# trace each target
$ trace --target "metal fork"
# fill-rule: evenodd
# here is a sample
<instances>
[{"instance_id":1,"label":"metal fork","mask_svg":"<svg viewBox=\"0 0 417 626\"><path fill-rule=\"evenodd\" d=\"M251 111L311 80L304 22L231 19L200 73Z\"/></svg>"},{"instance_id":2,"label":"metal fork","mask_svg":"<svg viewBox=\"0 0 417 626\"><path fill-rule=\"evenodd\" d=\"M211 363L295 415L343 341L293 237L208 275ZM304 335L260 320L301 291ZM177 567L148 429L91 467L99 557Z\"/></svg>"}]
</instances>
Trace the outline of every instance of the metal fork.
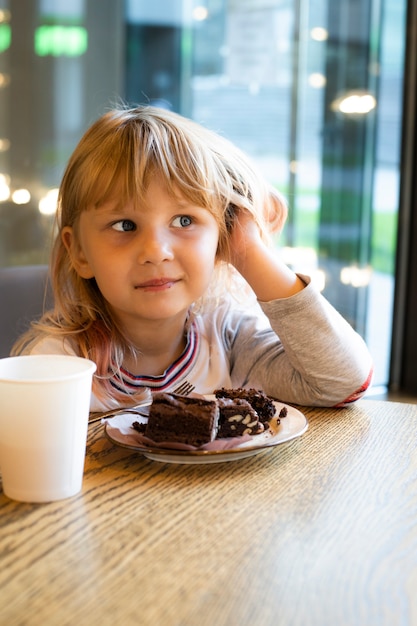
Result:
<instances>
[{"instance_id":1,"label":"metal fork","mask_svg":"<svg viewBox=\"0 0 417 626\"><path fill-rule=\"evenodd\" d=\"M149 407L152 402L146 402L148 403L143 403L129 407L123 407L101 412L90 412L89 419L88 423L90 424L101 420L102 419L117 416L117 415L129 413L137 415L148 417L149 411Z\"/></svg>"},{"instance_id":2,"label":"metal fork","mask_svg":"<svg viewBox=\"0 0 417 626\"><path fill-rule=\"evenodd\" d=\"M174 389L173 393L177 394L178 395L187 396L194 391L195 388L196 387L187 381L184 381L184 382L175 389Z\"/></svg>"},{"instance_id":3,"label":"metal fork","mask_svg":"<svg viewBox=\"0 0 417 626\"><path fill-rule=\"evenodd\" d=\"M148 418L149 412L149 407L153 400L145 401L131 407L123 407L105 411L103 412L90 412L89 424L99 421L104 418L113 417L121 414L130 413L143 416ZM186 396L190 394L196 387L187 381L186 381L173 390L176 395Z\"/></svg>"}]
</instances>

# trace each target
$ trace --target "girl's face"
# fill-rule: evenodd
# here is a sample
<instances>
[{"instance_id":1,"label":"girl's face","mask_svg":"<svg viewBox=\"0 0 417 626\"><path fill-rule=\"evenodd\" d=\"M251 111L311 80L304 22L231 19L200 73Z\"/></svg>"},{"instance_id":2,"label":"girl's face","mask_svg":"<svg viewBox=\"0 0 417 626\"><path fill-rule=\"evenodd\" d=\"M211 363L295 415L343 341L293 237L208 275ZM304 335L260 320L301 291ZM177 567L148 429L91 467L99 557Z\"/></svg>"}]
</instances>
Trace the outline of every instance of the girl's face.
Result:
<instances>
[{"instance_id":1,"label":"girl's face","mask_svg":"<svg viewBox=\"0 0 417 626\"><path fill-rule=\"evenodd\" d=\"M154 177L148 188L142 205L136 208L132 201L125 206L119 206L113 201L82 212L77 227L64 227L62 236L76 270L85 280L94 277L101 292L126 332L137 327L138 321L158 321L185 318L191 304L203 295L209 285L216 261L216 253L219 237L219 229L215 217L206 209L192 204L181 196L171 197L164 184Z\"/></svg>"}]
</instances>

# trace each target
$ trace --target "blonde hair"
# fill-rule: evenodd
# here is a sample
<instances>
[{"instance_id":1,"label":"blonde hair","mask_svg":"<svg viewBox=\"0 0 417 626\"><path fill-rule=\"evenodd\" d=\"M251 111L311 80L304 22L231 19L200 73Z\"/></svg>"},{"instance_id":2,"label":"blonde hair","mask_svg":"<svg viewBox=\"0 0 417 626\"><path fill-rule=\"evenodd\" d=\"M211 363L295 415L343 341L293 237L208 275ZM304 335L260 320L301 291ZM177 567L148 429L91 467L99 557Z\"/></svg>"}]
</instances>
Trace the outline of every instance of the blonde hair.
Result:
<instances>
[{"instance_id":1,"label":"blonde hair","mask_svg":"<svg viewBox=\"0 0 417 626\"><path fill-rule=\"evenodd\" d=\"M62 229L70 225L76 229L80 213L117 196L120 202L142 198L153 175L161 176L169 190L208 210L215 218L219 227L218 258L224 261L217 263L216 272L209 294L194 306L195 311L203 309L207 302L218 296L219 285L225 290L225 276L235 273L230 265L229 234L235 213L243 209L252 213L265 239L282 228L286 218L286 205L279 193L268 185L245 155L228 140L196 123L173 112L149 106L119 108L106 112L86 132L75 149L66 167L59 192L57 218L57 233L52 252L50 269L55 305L15 346L14 353L29 349L44 336L53 334L65 338L77 353L96 362L97 370L93 385L94 393L104 401L118 396L110 382L111 373L120 369L125 351L130 349L94 279L87 280L80 277L74 268L61 236ZM128 398L122 393L122 402L128 403Z\"/></svg>"}]
</instances>

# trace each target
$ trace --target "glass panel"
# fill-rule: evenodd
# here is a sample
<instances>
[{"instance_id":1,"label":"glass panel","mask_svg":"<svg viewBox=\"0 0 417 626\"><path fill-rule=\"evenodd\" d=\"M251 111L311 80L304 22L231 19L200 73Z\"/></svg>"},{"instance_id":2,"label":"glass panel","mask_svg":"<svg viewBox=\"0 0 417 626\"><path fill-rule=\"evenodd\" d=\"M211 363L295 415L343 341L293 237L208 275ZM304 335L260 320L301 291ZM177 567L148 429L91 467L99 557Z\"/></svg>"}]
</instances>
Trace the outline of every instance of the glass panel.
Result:
<instances>
[{"instance_id":1,"label":"glass panel","mask_svg":"<svg viewBox=\"0 0 417 626\"><path fill-rule=\"evenodd\" d=\"M271 182L287 194L290 206L289 218L284 234L277 243L285 260L296 269L314 276L323 293L366 339L375 358L375 385L382 385L388 382L399 178L405 2L394 0L365 0L361 2L321 0L253 0L221 2L207 0L205 4L206 18L194 26L194 59L192 117L225 134L253 156Z\"/></svg>"},{"instance_id":2,"label":"glass panel","mask_svg":"<svg viewBox=\"0 0 417 626\"><path fill-rule=\"evenodd\" d=\"M49 248L57 188L66 162L84 130L121 91L123 75L121 62L123 58L122 39L124 25L121 0L102 0L93 7L85 0L28 0L23 11L20 0L0 1L0 266L48 262Z\"/></svg>"}]
</instances>

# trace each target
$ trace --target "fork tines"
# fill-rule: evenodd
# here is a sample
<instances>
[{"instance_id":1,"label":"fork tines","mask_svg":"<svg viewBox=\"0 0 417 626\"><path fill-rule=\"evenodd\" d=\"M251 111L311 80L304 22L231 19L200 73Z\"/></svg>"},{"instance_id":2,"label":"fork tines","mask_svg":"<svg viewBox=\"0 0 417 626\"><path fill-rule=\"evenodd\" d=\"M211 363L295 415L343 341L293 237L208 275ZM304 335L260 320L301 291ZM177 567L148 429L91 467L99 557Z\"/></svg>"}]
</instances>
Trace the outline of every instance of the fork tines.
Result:
<instances>
[{"instance_id":1,"label":"fork tines","mask_svg":"<svg viewBox=\"0 0 417 626\"><path fill-rule=\"evenodd\" d=\"M195 388L196 387L187 381L185 381L175 389L174 388L173 393L184 396L186 396L193 392Z\"/></svg>"}]
</instances>

